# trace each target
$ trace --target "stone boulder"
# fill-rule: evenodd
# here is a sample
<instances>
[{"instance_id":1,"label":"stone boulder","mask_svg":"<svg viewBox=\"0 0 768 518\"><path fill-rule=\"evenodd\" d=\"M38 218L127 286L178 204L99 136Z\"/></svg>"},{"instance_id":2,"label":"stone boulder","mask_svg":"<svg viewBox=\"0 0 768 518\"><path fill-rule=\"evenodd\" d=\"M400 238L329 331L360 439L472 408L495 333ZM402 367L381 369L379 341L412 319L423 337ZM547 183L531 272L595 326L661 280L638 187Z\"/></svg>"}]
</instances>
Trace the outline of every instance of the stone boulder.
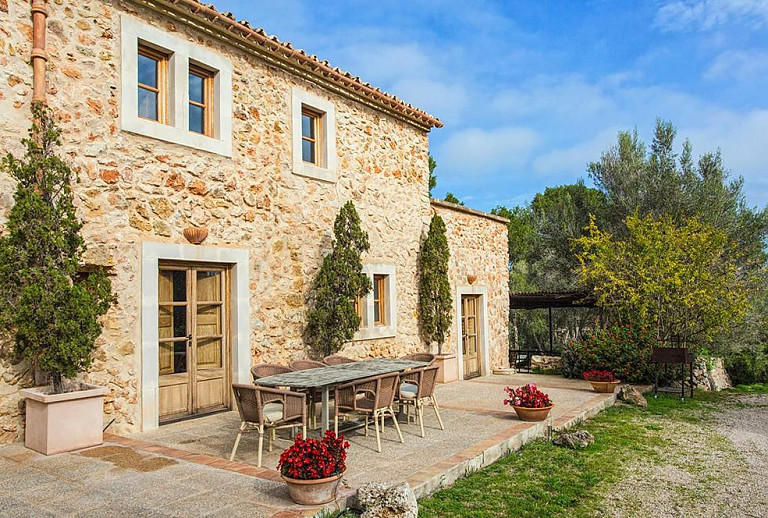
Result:
<instances>
[{"instance_id":1,"label":"stone boulder","mask_svg":"<svg viewBox=\"0 0 768 518\"><path fill-rule=\"evenodd\" d=\"M389 486L379 483L368 483L359 488L357 494L357 507L364 512L360 518L418 518L418 503L412 488L405 482L398 485Z\"/></svg>"},{"instance_id":2,"label":"stone boulder","mask_svg":"<svg viewBox=\"0 0 768 518\"><path fill-rule=\"evenodd\" d=\"M556 437L553 441L555 445L572 449L585 448L594 442L594 436L589 432L582 430L578 430L578 431L562 433Z\"/></svg>"},{"instance_id":3,"label":"stone boulder","mask_svg":"<svg viewBox=\"0 0 768 518\"><path fill-rule=\"evenodd\" d=\"M635 405L643 408L647 408L648 404L641 392L634 387L629 385L622 385L619 390L617 397L617 399L628 404Z\"/></svg>"}]
</instances>

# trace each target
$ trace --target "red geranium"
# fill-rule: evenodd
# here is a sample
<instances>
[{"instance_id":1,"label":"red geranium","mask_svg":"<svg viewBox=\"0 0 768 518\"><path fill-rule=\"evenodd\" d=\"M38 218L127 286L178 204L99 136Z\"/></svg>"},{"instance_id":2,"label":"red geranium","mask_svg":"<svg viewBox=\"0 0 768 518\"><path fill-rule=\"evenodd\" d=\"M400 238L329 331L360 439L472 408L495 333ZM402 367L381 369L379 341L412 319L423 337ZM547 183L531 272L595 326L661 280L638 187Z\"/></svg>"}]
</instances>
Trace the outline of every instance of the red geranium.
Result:
<instances>
[{"instance_id":1,"label":"red geranium","mask_svg":"<svg viewBox=\"0 0 768 518\"><path fill-rule=\"evenodd\" d=\"M582 374L583 378L588 381L603 382L613 382L617 380L613 372L609 370L589 370Z\"/></svg>"},{"instance_id":2,"label":"red geranium","mask_svg":"<svg viewBox=\"0 0 768 518\"><path fill-rule=\"evenodd\" d=\"M515 389L506 386L505 390L511 399L504 399L504 404L528 408L542 408L550 406L553 404L548 394L541 392L533 382L529 384Z\"/></svg>"},{"instance_id":3,"label":"red geranium","mask_svg":"<svg viewBox=\"0 0 768 518\"><path fill-rule=\"evenodd\" d=\"M295 439L293 445L281 453L278 468L284 477L302 480L315 480L330 477L342 473L346 468L345 462L348 449L350 445L342 435L337 436L333 431L327 430L322 440L305 439L298 435Z\"/></svg>"}]
</instances>

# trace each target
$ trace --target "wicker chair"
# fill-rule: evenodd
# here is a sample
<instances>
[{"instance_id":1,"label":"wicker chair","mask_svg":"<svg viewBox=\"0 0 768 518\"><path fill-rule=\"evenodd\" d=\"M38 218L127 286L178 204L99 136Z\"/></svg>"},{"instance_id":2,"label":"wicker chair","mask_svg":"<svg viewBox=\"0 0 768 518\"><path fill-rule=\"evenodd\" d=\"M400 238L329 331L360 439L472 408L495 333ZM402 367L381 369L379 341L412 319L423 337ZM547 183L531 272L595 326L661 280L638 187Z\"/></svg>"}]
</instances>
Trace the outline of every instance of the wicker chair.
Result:
<instances>
[{"instance_id":1,"label":"wicker chair","mask_svg":"<svg viewBox=\"0 0 768 518\"><path fill-rule=\"evenodd\" d=\"M438 404L434 396L437 374L439 366L428 366L428 367L412 370L401 375L401 382L397 399L398 404L406 406L406 421L409 422L410 406L413 405L415 409L421 432L421 437L424 437L423 412L423 408L425 404L431 404L434 410L440 426L441 431L445 429L439 411Z\"/></svg>"},{"instance_id":2,"label":"wicker chair","mask_svg":"<svg viewBox=\"0 0 768 518\"><path fill-rule=\"evenodd\" d=\"M251 373L253 377L254 381L260 378L278 374L282 374L294 371L292 368L274 364L257 364L251 368Z\"/></svg>"},{"instance_id":3,"label":"wicker chair","mask_svg":"<svg viewBox=\"0 0 768 518\"><path fill-rule=\"evenodd\" d=\"M327 365L323 363L315 361L309 360L297 360L290 363L290 365L292 370L297 371L312 369L316 368L327 367Z\"/></svg>"},{"instance_id":4,"label":"wicker chair","mask_svg":"<svg viewBox=\"0 0 768 518\"><path fill-rule=\"evenodd\" d=\"M403 359L421 362L429 363L430 365L434 362L435 358L435 354L425 353L416 353L400 357Z\"/></svg>"},{"instance_id":5,"label":"wicker chair","mask_svg":"<svg viewBox=\"0 0 768 518\"><path fill-rule=\"evenodd\" d=\"M329 366L349 363L353 363L356 361L349 358L343 356L337 355L330 355L323 358L323 363Z\"/></svg>"},{"instance_id":6,"label":"wicker chair","mask_svg":"<svg viewBox=\"0 0 768 518\"><path fill-rule=\"evenodd\" d=\"M257 467L261 467L262 459L263 439L265 430L268 434L268 450L272 452L272 444L276 429L302 427L302 436L306 437L307 416L306 411L306 394L286 390L262 387L246 384L233 384L232 386L241 420L241 424L229 460L233 460L243 434L253 430L257 430L259 438Z\"/></svg>"},{"instance_id":7,"label":"wicker chair","mask_svg":"<svg viewBox=\"0 0 768 518\"><path fill-rule=\"evenodd\" d=\"M334 431L338 433L339 416L353 413L365 415L365 432L368 436L368 423L369 417L373 418L377 442L377 451L381 454L381 444L379 422L380 417L383 429L384 419L387 414L392 417L400 442L404 442L402 434L393 409L393 403L399 384L399 373L392 373L358 380L336 387L334 394L335 401L334 410Z\"/></svg>"}]
</instances>

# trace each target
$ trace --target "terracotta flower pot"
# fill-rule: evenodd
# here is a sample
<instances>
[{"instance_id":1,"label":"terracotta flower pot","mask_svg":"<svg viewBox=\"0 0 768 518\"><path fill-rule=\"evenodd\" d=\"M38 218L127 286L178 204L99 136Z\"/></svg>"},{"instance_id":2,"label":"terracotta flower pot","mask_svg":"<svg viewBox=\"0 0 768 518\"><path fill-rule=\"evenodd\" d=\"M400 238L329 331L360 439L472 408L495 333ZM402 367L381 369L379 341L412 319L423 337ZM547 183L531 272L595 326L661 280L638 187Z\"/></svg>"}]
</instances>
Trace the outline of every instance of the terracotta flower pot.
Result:
<instances>
[{"instance_id":1,"label":"terracotta flower pot","mask_svg":"<svg viewBox=\"0 0 768 518\"><path fill-rule=\"evenodd\" d=\"M613 393L615 389L621 382L620 380L610 381L611 382L597 381L588 381L596 392L601 393Z\"/></svg>"},{"instance_id":2,"label":"terracotta flower pot","mask_svg":"<svg viewBox=\"0 0 768 518\"><path fill-rule=\"evenodd\" d=\"M554 408L554 404L549 406L540 408L533 408L523 407L512 405L519 419L523 421L534 422L538 422L546 420L547 417L552 408Z\"/></svg>"},{"instance_id":3,"label":"terracotta flower pot","mask_svg":"<svg viewBox=\"0 0 768 518\"><path fill-rule=\"evenodd\" d=\"M318 505L327 503L333 501L336 496L338 486L342 478L346 473L346 469L344 472L327 478L312 480L301 480L289 478L281 474L281 476L287 485L290 497L296 503L302 505Z\"/></svg>"}]
</instances>

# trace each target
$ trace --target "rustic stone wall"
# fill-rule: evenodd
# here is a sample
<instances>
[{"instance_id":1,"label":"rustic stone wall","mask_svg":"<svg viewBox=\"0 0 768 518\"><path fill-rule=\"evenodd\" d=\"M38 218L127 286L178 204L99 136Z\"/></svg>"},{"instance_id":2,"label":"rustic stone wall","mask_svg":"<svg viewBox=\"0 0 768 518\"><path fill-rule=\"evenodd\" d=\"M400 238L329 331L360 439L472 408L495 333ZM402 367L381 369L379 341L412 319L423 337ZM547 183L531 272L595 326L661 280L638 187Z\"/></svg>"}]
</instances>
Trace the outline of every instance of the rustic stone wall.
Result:
<instances>
[{"instance_id":1,"label":"rustic stone wall","mask_svg":"<svg viewBox=\"0 0 768 518\"><path fill-rule=\"evenodd\" d=\"M468 287L486 287L488 294L488 338L491 370L508 367L509 331L508 327L509 303L508 270L508 241L507 226L505 220L441 201L433 201L431 209L445 220L450 249L449 276L455 305L457 286ZM453 307L454 319L443 352L457 352L459 322L456 321L456 308ZM476 277L473 283L469 283L468 274Z\"/></svg>"},{"instance_id":2,"label":"rustic stone wall","mask_svg":"<svg viewBox=\"0 0 768 518\"><path fill-rule=\"evenodd\" d=\"M323 89L178 22L117 0L83 0L76 3L50 0L48 24L48 102L62 122L62 153L81 177L75 189L78 214L84 223L82 232L89 247L88 263L108 266L118 302L105 318L94 367L84 378L111 388L105 406L108 421L116 418L111 430L122 434L140 430L141 242L186 243L181 231L187 226L206 226L210 233L203 246L245 248L250 251L251 361L284 363L308 355L302 340L307 297L314 274L330 247L333 221L342 203L353 199L372 244L363 261L396 265L398 326L396 338L353 342L341 352L354 357L395 356L422 349L418 330L416 261L419 245L430 216L427 176L428 134L408 124ZM226 56L233 62L233 156L229 158L120 131L120 13L130 13L148 23ZM22 155L21 137L27 133L32 92L30 11L28 0L10 0L0 3L0 149ZM497 223L449 210L452 246L457 245L451 262L454 281L469 268L493 288L492 344L506 344L507 315L506 266L506 227ZM292 174L290 92L295 85L334 103L336 111L338 182L330 184ZM20 438L23 429L18 387L33 384L27 367L2 364L0 368L0 442ZM13 181L0 173L0 234L12 203ZM502 362L494 352L493 365Z\"/></svg>"},{"instance_id":3,"label":"rustic stone wall","mask_svg":"<svg viewBox=\"0 0 768 518\"><path fill-rule=\"evenodd\" d=\"M718 391L732 387L732 383L726 370L723 358L711 357L712 358L697 357L694 366L693 374L694 376L694 386L700 389L710 391Z\"/></svg>"}]
</instances>

